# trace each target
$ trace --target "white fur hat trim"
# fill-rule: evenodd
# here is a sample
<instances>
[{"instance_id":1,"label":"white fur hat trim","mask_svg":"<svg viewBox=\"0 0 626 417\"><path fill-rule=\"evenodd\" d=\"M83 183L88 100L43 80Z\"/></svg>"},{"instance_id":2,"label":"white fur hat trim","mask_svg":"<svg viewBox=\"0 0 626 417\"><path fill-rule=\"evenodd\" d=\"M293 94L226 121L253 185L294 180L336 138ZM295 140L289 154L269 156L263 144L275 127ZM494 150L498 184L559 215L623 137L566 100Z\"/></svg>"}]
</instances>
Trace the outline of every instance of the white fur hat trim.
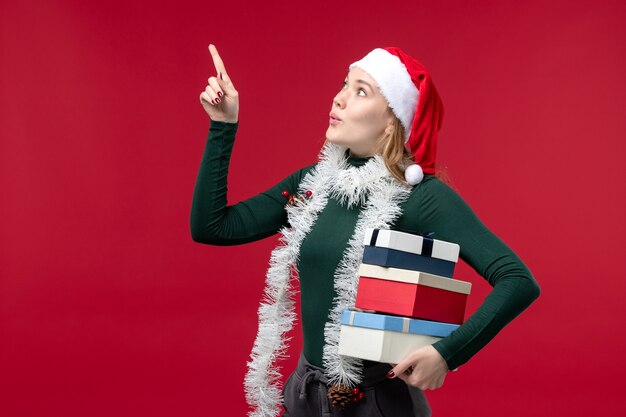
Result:
<instances>
[{"instance_id":1,"label":"white fur hat trim","mask_svg":"<svg viewBox=\"0 0 626 417\"><path fill-rule=\"evenodd\" d=\"M379 89L402 124L404 128L404 139L406 143L410 135L414 116L416 111L418 100L419 91L413 82L405 66L398 57L381 48L376 48L369 53L362 59L351 64L348 68L358 67L370 75L378 85Z\"/></svg>"}]
</instances>

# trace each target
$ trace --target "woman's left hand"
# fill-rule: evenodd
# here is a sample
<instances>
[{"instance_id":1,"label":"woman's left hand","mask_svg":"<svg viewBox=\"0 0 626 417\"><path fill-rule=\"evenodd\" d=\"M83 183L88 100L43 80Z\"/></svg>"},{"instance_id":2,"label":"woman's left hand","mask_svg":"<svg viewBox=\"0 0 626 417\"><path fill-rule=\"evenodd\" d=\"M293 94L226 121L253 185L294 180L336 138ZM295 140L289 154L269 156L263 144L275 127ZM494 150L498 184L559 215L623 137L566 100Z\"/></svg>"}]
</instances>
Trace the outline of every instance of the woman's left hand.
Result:
<instances>
[{"instance_id":1,"label":"woman's left hand","mask_svg":"<svg viewBox=\"0 0 626 417\"><path fill-rule=\"evenodd\" d=\"M409 354L390 371L388 375L389 378L397 377L405 381L407 384L418 388L424 390L428 389L433 390L442 386L448 370L446 362L436 349L431 345L427 345Z\"/></svg>"}]
</instances>

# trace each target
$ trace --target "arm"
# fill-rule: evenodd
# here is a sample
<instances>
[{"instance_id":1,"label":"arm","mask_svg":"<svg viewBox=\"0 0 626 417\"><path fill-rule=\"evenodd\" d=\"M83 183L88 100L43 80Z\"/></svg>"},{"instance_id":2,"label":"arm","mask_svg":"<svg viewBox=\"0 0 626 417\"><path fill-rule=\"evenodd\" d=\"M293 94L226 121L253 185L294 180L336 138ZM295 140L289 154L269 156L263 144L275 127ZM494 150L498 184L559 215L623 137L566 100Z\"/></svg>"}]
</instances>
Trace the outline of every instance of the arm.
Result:
<instances>
[{"instance_id":1,"label":"arm","mask_svg":"<svg viewBox=\"0 0 626 417\"><path fill-rule=\"evenodd\" d=\"M211 44L209 48L217 74L208 79L208 84L200 95L200 102L211 120L208 139L197 179L193 197L190 222L192 238L197 242L218 245L232 245L246 243L261 239L276 233L287 221L284 205L287 201L281 194L285 189L294 194L303 174L304 170L298 171L267 191L232 206L227 206L227 184L228 168L238 126L239 95L215 46Z\"/></svg>"},{"instance_id":2,"label":"arm","mask_svg":"<svg viewBox=\"0 0 626 417\"><path fill-rule=\"evenodd\" d=\"M454 369L466 362L483 347L501 330L532 303L540 295L540 287L526 266L513 251L486 227L457 193L439 180L432 178L421 185L416 191L419 195L419 204L418 219L420 231L433 231L436 238L460 244L460 257L481 275L493 288L476 312L468 320L449 336L432 345L445 360L449 369Z\"/></svg>"},{"instance_id":3,"label":"arm","mask_svg":"<svg viewBox=\"0 0 626 417\"><path fill-rule=\"evenodd\" d=\"M483 225L471 209L458 194L437 179L429 176L416 188L405 212L416 213L416 216L405 216L406 220L397 225L423 232L434 232L435 238L460 244L460 257L479 273L493 288L476 312L452 334L431 345L421 348L409 354L390 371L389 377L397 376L410 385L423 389L436 389L442 385L448 370L453 370L466 362L492 339L501 330L532 303L540 295L540 288L529 270L508 246Z\"/></svg>"},{"instance_id":4,"label":"arm","mask_svg":"<svg viewBox=\"0 0 626 417\"><path fill-rule=\"evenodd\" d=\"M295 193L298 185L307 168L297 171L266 191L234 205L227 205L227 180L229 164L238 124L218 121L211 121L208 139L197 179L193 197L190 226L193 240L197 242L215 245L233 245L251 242L273 235L282 227L287 225L287 217L284 209L287 199L282 196L282 191L287 190L291 193Z\"/></svg>"}]
</instances>

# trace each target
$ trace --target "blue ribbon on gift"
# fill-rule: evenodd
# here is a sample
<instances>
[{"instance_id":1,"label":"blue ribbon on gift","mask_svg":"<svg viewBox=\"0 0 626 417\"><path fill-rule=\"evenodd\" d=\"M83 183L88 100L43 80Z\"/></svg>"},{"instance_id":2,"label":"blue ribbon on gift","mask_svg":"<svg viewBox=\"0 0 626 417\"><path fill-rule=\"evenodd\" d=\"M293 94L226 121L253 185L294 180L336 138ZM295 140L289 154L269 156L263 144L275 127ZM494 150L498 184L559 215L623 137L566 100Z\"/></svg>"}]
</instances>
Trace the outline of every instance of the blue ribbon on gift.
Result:
<instances>
[{"instance_id":1,"label":"blue ribbon on gift","mask_svg":"<svg viewBox=\"0 0 626 417\"><path fill-rule=\"evenodd\" d=\"M405 229L397 228L393 228L389 230L398 231L411 234L416 235L423 237L423 243L421 255L423 256L432 257L432 253L434 241L431 236L434 235L434 232L426 232L422 233ZM369 246L376 246L377 236L378 238L379 229L374 229L372 235Z\"/></svg>"}]
</instances>

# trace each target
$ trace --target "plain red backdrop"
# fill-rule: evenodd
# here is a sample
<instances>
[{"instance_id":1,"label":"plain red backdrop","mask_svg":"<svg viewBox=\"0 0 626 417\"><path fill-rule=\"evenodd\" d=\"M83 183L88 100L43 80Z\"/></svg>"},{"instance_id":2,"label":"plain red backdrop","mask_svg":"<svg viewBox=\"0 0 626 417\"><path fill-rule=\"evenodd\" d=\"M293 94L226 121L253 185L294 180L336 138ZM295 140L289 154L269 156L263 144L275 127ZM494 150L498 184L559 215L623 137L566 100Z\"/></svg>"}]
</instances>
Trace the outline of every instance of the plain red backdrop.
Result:
<instances>
[{"instance_id":1,"label":"plain red backdrop","mask_svg":"<svg viewBox=\"0 0 626 417\"><path fill-rule=\"evenodd\" d=\"M626 7L624 1L336 2L198 2L58 1L1 2L0 12L0 414L4 417L97 417L244 416L246 409L242 388L245 365L256 331L256 311L274 238L237 247L213 247L192 243L188 225L192 191L210 122L197 99L214 69L206 46L215 43L241 96L240 128L231 164L229 202L234 203L264 190L299 167L313 162L322 144L332 98L339 89L348 65L375 47L397 45L429 67L446 108L437 159L446 165L456 188L486 224L522 256L542 286L542 297L456 373L448 375L442 389L426 392L436 416L551 416L624 415L621 387L626 375L623 357L625 313L623 268L626 75ZM454 276L474 283L469 312L477 307L491 287L464 264ZM302 341L296 331L291 359L285 362L286 372L293 368Z\"/></svg>"}]
</instances>

